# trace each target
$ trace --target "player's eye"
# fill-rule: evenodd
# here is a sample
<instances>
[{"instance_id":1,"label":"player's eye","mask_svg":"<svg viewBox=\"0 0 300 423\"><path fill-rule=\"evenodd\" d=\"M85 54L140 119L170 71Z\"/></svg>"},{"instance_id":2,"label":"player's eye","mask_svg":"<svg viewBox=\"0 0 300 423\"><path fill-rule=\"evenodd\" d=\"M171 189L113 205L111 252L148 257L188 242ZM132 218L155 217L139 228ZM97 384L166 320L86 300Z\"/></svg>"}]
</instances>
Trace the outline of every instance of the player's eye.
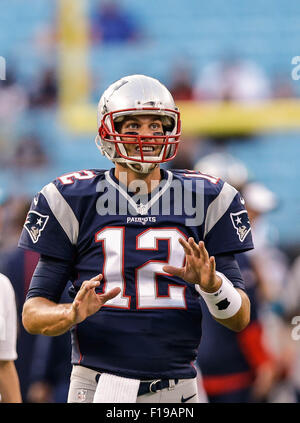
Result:
<instances>
[{"instance_id":1,"label":"player's eye","mask_svg":"<svg viewBox=\"0 0 300 423\"><path fill-rule=\"evenodd\" d=\"M138 124L133 122L132 123L128 123L125 128L126 129L138 129Z\"/></svg>"},{"instance_id":2,"label":"player's eye","mask_svg":"<svg viewBox=\"0 0 300 423\"><path fill-rule=\"evenodd\" d=\"M127 135L138 135L138 133L133 131L125 131L124 134Z\"/></svg>"},{"instance_id":3,"label":"player's eye","mask_svg":"<svg viewBox=\"0 0 300 423\"><path fill-rule=\"evenodd\" d=\"M157 123L152 123L150 127L151 127L152 130L159 129L161 129L161 125Z\"/></svg>"}]
</instances>

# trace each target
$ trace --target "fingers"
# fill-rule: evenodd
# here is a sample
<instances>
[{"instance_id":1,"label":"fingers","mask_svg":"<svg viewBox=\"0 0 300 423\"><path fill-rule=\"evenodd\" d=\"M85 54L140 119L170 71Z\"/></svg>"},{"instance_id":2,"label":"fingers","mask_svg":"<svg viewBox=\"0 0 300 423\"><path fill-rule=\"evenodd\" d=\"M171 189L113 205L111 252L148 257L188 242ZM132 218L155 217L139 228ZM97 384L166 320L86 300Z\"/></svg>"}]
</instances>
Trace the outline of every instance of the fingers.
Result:
<instances>
[{"instance_id":1,"label":"fingers","mask_svg":"<svg viewBox=\"0 0 300 423\"><path fill-rule=\"evenodd\" d=\"M188 242L182 238L179 238L179 242L182 246L183 247L186 254L187 255L192 255L192 249Z\"/></svg>"},{"instance_id":2,"label":"fingers","mask_svg":"<svg viewBox=\"0 0 300 423\"><path fill-rule=\"evenodd\" d=\"M102 274L98 274L98 275L90 279L90 281L98 281L102 280L103 276Z\"/></svg>"},{"instance_id":3,"label":"fingers","mask_svg":"<svg viewBox=\"0 0 300 423\"><path fill-rule=\"evenodd\" d=\"M190 246L191 247L194 254L197 258L200 258L200 251L199 246L195 243L194 238L190 237L188 240L188 242Z\"/></svg>"},{"instance_id":4,"label":"fingers","mask_svg":"<svg viewBox=\"0 0 300 423\"><path fill-rule=\"evenodd\" d=\"M81 286L81 287L76 296L76 300L82 300L85 295L92 289L94 289L101 284L100 283L100 282L103 277L102 274L100 274L96 276L88 281L84 281Z\"/></svg>"},{"instance_id":5,"label":"fingers","mask_svg":"<svg viewBox=\"0 0 300 423\"><path fill-rule=\"evenodd\" d=\"M212 256L209 258L211 267L209 268L211 268L211 272L214 273L216 269L216 267L215 258Z\"/></svg>"},{"instance_id":6,"label":"fingers","mask_svg":"<svg viewBox=\"0 0 300 423\"><path fill-rule=\"evenodd\" d=\"M204 241L200 241L199 244L196 243L193 237L189 237L187 241L182 238L179 239L180 244L182 245L185 251L186 255L192 255L196 257L197 258L202 258L205 262L209 261L209 255L205 247Z\"/></svg>"},{"instance_id":7,"label":"fingers","mask_svg":"<svg viewBox=\"0 0 300 423\"><path fill-rule=\"evenodd\" d=\"M209 255L205 247L205 245L203 241L200 241L199 244L200 253L204 260L207 261L209 260Z\"/></svg>"}]
</instances>

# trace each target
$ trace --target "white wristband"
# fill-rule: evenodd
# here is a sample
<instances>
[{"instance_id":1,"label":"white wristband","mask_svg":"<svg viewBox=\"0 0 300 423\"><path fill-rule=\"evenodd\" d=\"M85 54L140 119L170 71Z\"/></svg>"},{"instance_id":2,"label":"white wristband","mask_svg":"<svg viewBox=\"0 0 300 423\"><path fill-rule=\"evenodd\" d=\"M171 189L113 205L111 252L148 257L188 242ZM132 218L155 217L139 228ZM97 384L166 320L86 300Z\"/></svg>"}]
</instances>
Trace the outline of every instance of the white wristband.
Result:
<instances>
[{"instance_id":1,"label":"white wristband","mask_svg":"<svg viewBox=\"0 0 300 423\"><path fill-rule=\"evenodd\" d=\"M237 313L240 308L242 303L242 299L238 291L234 287L232 283L227 279L225 275L217 271L216 270L216 274L222 279L222 283L220 287L216 292L210 293L203 291L197 283L195 286L196 290L198 291L203 298L211 314L215 317L219 319L226 319L231 317Z\"/></svg>"}]
</instances>

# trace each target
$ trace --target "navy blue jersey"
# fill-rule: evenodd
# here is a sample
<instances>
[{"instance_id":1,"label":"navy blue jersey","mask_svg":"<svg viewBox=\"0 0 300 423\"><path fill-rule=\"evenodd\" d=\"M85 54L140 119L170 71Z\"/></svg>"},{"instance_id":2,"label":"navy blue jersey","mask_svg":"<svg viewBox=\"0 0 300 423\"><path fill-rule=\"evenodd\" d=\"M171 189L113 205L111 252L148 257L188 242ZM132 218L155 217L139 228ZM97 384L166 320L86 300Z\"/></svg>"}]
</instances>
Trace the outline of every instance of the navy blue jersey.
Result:
<instances>
[{"instance_id":1,"label":"navy blue jersey","mask_svg":"<svg viewBox=\"0 0 300 423\"><path fill-rule=\"evenodd\" d=\"M196 376L196 372L193 366L201 336L201 309L198 294L193 285L166 273L161 269L167 264L179 267L184 266L185 254L178 240L192 236L196 242L203 240L210 255L240 252L253 248L249 220L240 195L234 188L220 180L192 171L161 171L162 181L149 195L137 195L136 188L129 191L114 177L114 168L109 171L97 170L86 170L64 175L43 188L34 199L26 220L19 244L23 248L33 249L41 254L73 262L73 270L70 275L75 295L83 282L102 272L103 276L98 292L103 292L117 286L121 288L121 293L107 303L96 313L72 329L72 362L122 376L144 379L161 378L187 378Z\"/></svg>"}]
</instances>

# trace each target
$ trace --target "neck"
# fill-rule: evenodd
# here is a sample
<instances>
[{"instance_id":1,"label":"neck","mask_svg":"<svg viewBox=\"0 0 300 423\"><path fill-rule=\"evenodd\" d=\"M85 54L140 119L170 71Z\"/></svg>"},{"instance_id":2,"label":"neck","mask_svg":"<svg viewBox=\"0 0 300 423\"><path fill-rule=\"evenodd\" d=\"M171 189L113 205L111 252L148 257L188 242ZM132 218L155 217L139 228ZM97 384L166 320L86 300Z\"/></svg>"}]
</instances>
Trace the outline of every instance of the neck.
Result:
<instances>
[{"instance_id":1,"label":"neck","mask_svg":"<svg viewBox=\"0 0 300 423\"><path fill-rule=\"evenodd\" d=\"M160 167L156 166L152 171L146 174L137 173L125 166L124 167L117 163L115 165L115 176L119 181L128 186L131 183L133 187L135 182L139 188L140 193L149 193L153 190L158 186L161 179ZM141 185L137 182L143 181L145 183Z\"/></svg>"}]
</instances>

